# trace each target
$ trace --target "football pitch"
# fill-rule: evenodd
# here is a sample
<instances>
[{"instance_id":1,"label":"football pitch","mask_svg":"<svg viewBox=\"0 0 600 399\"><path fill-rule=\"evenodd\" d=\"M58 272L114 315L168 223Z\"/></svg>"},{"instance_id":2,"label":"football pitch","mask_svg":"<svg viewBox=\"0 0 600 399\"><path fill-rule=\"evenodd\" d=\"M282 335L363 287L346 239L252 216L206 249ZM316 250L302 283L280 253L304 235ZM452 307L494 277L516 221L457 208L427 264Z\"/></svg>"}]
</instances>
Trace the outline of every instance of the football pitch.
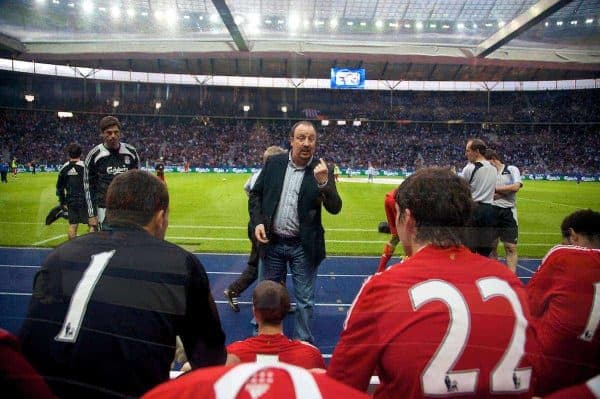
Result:
<instances>
[{"instance_id":1,"label":"football pitch","mask_svg":"<svg viewBox=\"0 0 600 399\"><path fill-rule=\"evenodd\" d=\"M170 224L166 239L194 252L217 253L247 253L250 249L247 233L248 212L246 195L242 187L249 174L197 174L167 173L166 178L170 194ZM519 255L524 258L540 258L554 245L560 242L559 226L564 217L575 210L589 208L600 211L600 184L591 182L578 183L572 182L526 181L517 196L517 204L520 230L518 247ZM35 247L55 247L66 240L67 222L62 219L49 226L43 225L47 212L58 203L55 193L56 173L39 173L35 175L21 173L16 180L10 176L8 184L0 184L0 246ZM327 251L329 255L378 256L389 235L376 232L378 223L385 220L383 204L385 194L395 186L382 179L372 184L365 183L360 179L348 179L338 183L338 189L343 201L342 211L336 216L323 211L323 222L326 232ZM80 234L85 231L86 226L80 225Z\"/></svg>"}]
</instances>

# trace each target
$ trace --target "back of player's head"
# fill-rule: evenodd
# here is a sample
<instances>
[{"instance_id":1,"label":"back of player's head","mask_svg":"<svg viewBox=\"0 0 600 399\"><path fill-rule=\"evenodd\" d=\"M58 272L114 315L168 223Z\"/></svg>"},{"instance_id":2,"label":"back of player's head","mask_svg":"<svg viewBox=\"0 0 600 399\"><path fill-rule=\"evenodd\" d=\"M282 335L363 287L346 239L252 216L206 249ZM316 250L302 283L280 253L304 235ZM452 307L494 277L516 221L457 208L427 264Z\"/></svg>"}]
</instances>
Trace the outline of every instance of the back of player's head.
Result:
<instances>
[{"instance_id":1,"label":"back of player's head","mask_svg":"<svg viewBox=\"0 0 600 399\"><path fill-rule=\"evenodd\" d=\"M416 239L421 242L430 242L434 245L444 247L460 245L463 240L464 228L473 208L473 203L469 186L465 180L454 174L449 169L436 167L421 169L406 179L398 188L395 195L395 199L401 213L401 218L405 209L409 209L416 222Z\"/></svg>"},{"instance_id":2,"label":"back of player's head","mask_svg":"<svg viewBox=\"0 0 600 399\"><path fill-rule=\"evenodd\" d=\"M286 287L279 283L268 280L264 280L257 285L253 293L253 302L254 310L257 315L260 322L277 325L281 322L288 312L290 308L290 298Z\"/></svg>"},{"instance_id":3,"label":"back of player's head","mask_svg":"<svg viewBox=\"0 0 600 399\"><path fill-rule=\"evenodd\" d=\"M293 138L296 130L299 126L304 126L311 127L316 133L316 129L313 123L309 121L303 120L305 121L300 121L294 124L291 129L290 133L290 137Z\"/></svg>"},{"instance_id":4,"label":"back of player's head","mask_svg":"<svg viewBox=\"0 0 600 399\"><path fill-rule=\"evenodd\" d=\"M82 149L80 145L76 143L72 142L73 143L68 144L66 148L67 154L68 152L69 157L74 159L76 158L80 158L80 157L82 153Z\"/></svg>"},{"instance_id":5,"label":"back of player's head","mask_svg":"<svg viewBox=\"0 0 600 399\"><path fill-rule=\"evenodd\" d=\"M275 155L280 154L286 152L286 150L279 146L269 146L265 151L263 155L263 165L269 157Z\"/></svg>"},{"instance_id":6,"label":"back of player's head","mask_svg":"<svg viewBox=\"0 0 600 399\"><path fill-rule=\"evenodd\" d=\"M590 241L600 241L600 212L593 211L592 209L587 209L585 210L580 210L572 213L563 219L561 226L561 233L564 238L568 239L571 234L571 230L581 235L587 236Z\"/></svg>"},{"instance_id":7,"label":"back of player's head","mask_svg":"<svg viewBox=\"0 0 600 399\"><path fill-rule=\"evenodd\" d=\"M503 163L503 160L499 154L494 150L490 148L486 149L484 154L483 154L486 160L497 160L502 163Z\"/></svg>"},{"instance_id":8,"label":"back of player's head","mask_svg":"<svg viewBox=\"0 0 600 399\"><path fill-rule=\"evenodd\" d=\"M102 132L108 128L113 126L117 126L120 131L121 127L121 123L116 117L112 116L105 116L100 120L99 125L100 131Z\"/></svg>"},{"instance_id":9,"label":"back of player's head","mask_svg":"<svg viewBox=\"0 0 600 399\"><path fill-rule=\"evenodd\" d=\"M467 141L470 143L469 148L473 151L479 152L482 155L484 155L487 149L487 147L484 141L480 139L476 138L474 138Z\"/></svg>"},{"instance_id":10,"label":"back of player's head","mask_svg":"<svg viewBox=\"0 0 600 399\"><path fill-rule=\"evenodd\" d=\"M145 226L149 223L156 212L167 209L169 205L169 195L165 184L155 176L145 171L134 169L118 175L114 178L108 188L106 196L107 214L108 223L127 222Z\"/></svg>"}]
</instances>

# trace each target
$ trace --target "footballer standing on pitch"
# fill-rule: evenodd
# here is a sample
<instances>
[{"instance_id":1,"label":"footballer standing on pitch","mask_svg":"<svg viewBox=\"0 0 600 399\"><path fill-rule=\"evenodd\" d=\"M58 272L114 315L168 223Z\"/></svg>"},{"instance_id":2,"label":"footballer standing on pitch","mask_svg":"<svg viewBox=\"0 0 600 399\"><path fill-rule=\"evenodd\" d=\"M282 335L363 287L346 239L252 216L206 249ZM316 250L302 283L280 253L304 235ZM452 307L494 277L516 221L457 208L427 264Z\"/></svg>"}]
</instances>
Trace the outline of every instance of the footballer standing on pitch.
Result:
<instances>
[{"instance_id":1,"label":"footballer standing on pitch","mask_svg":"<svg viewBox=\"0 0 600 399\"><path fill-rule=\"evenodd\" d=\"M106 212L105 200L107 189L114 177L131 169L139 169L139 157L136 150L133 146L120 142L121 130L121 125L118 119L112 116L106 116L101 119L99 125L103 142L92 149L88 154L85 160L84 187L88 213L90 230L94 231L102 228Z\"/></svg>"}]
</instances>

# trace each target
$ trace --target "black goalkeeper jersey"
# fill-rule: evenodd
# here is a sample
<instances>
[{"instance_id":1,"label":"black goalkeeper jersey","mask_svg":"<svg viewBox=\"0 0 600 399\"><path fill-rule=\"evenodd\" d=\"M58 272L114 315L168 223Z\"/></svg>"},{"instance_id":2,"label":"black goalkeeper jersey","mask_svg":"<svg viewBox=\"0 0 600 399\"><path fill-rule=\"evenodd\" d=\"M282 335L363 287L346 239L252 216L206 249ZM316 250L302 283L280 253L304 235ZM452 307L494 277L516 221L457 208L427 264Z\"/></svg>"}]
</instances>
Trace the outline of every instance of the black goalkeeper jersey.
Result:
<instances>
[{"instance_id":1,"label":"black goalkeeper jersey","mask_svg":"<svg viewBox=\"0 0 600 399\"><path fill-rule=\"evenodd\" d=\"M62 398L79 398L125 396L139 396L156 385L169 379L170 366L174 357L176 334L181 337L189 360L193 367L223 364L226 358L225 337L204 268L194 255L173 244L154 238L144 230L131 226L110 226L107 230L79 237L58 247L48 256L35 276L33 294L20 336L24 353L38 371L44 376L55 393Z\"/></svg>"},{"instance_id":2,"label":"black goalkeeper jersey","mask_svg":"<svg viewBox=\"0 0 600 399\"><path fill-rule=\"evenodd\" d=\"M85 202L85 196L83 184L84 172L85 166L83 161L69 161L62 166L60 170L56 185L56 193L59 199L61 205L76 206L84 206Z\"/></svg>"},{"instance_id":3,"label":"black goalkeeper jersey","mask_svg":"<svg viewBox=\"0 0 600 399\"><path fill-rule=\"evenodd\" d=\"M105 198L108 187L114 177L131 169L135 169L139 168L139 157L134 147L125 143L120 143L119 150L108 149L102 144L97 145L88 154L85 161L84 187L89 217L96 216L96 207L105 208Z\"/></svg>"}]
</instances>

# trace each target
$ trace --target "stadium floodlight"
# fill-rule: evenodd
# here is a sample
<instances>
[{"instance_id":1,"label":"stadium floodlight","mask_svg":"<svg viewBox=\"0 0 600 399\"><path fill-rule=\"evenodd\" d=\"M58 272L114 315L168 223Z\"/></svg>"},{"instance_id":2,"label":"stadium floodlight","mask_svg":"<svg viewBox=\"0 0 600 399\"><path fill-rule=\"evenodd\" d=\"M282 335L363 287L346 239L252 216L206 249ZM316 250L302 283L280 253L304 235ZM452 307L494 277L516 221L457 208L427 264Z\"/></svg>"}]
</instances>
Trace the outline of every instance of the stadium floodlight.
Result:
<instances>
[{"instance_id":1,"label":"stadium floodlight","mask_svg":"<svg viewBox=\"0 0 600 399\"><path fill-rule=\"evenodd\" d=\"M145 17L149 16L148 15L148 12L144 11L140 13L142 14L141 15Z\"/></svg>"},{"instance_id":2,"label":"stadium floodlight","mask_svg":"<svg viewBox=\"0 0 600 399\"><path fill-rule=\"evenodd\" d=\"M265 24L270 25L272 24L272 20L270 19L266 19L265 22Z\"/></svg>"},{"instance_id":3,"label":"stadium floodlight","mask_svg":"<svg viewBox=\"0 0 600 399\"><path fill-rule=\"evenodd\" d=\"M338 22L337 18L333 18L331 19L329 24L330 28L334 29L337 28L339 22Z\"/></svg>"},{"instance_id":4,"label":"stadium floodlight","mask_svg":"<svg viewBox=\"0 0 600 399\"><path fill-rule=\"evenodd\" d=\"M446 24L442 25L442 28L445 29L449 29L450 27L450 25Z\"/></svg>"},{"instance_id":5,"label":"stadium floodlight","mask_svg":"<svg viewBox=\"0 0 600 399\"><path fill-rule=\"evenodd\" d=\"M156 101L158 102L155 102L155 109L158 110L162 107L162 103L160 101Z\"/></svg>"},{"instance_id":6,"label":"stadium floodlight","mask_svg":"<svg viewBox=\"0 0 600 399\"><path fill-rule=\"evenodd\" d=\"M376 28L381 29L383 26L383 21L381 20L377 20L375 23Z\"/></svg>"},{"instance_id":7,"label":"stadium floodlight","mask_svg":"<svg viewBox=\"0 0 600 399\"><path fill-rule=\"evenodd\" d=\"M157 9L154 13L154 17L155 19L160 21L161 19L162 21L163 15L162 11L158 10Z\"/></svg>"},{"instance_id":8,"label":"stadium floodlight","mask_svg":"<svg viewBox=\"0 0 600 399\"><path fill-rule=\"evenodd\" d=\"M311 24L311 21L307 19L306 18L303 22L303 25L304 29L309 29Z\"/></svg>"},{"instance_id":9,"label":"stadium floodlight","mask_svg":"<svg viewBox=\"0 0 600 399\"><path fill-rule=\"evenodd\" d=\"M419 21L418 20L415 24L415 28L418 30L424 29L423 28L423 22Z\"/></svg>"},{"instance_id":10,"label":"stadium floodlight","mask_svg":"<svg viewBox=\"0 0 600 399\"><path fill-rule=\"evenodd\" d=\"M68 7L73 8L75 7L75 4L71 2L70 1L67 5Z\"/></svg>"},{"instance_id":11,"label":"stadium floodlight","mask_svg":"<svg viewBox=\"0 0 600 399\"><path fill-rule=\"evenodd\" d=\"M505 22L503 21L499 21L498 23L498 27L501 28L505 25Z\"/></svg>"},{"instance_id":12,"label":"stadium floodlight","mask_svg":"<svg viewBox=\"0 0 600 399\"><path fill-rule=\"evenodd\" d=\"M277 22L278 25L283 25L285 21L281 19L278 19Z\"/></svg>"},{"instance_id":13,"label":"stadium floodlight","mask_svg":"<svg viewBox=\"0 0 600 399\"><path fill-rule=\"evenodd\" d=\"M282 105L284 106L281 106L280 110L282 111L280 112L287 113L288 111L288 107L286 105Z\"/></svg>"},{"instance_id":14,"label":"stadium floodlight","mask_svg":"<svg viewBox=\"0 0 600 399\"><path fill-rule=\"evenodd\" d=\"M25 98L26 101L30 103L34 101L35 100L35 96L32 94L25 94L24 98Z\"/></svg>"},{"instance_id":15,"label":"stadium floodlight","mask_svg":"<svg viewBox=\"0 0 600 399\"><path fill-rule=\"evenodd\" d=\"M478 27L479 26L475 23L472 24L473 29L477 29Z\"/></svg>"},{"instance_id":16,"label":"stadium floodlight","mask_svg":"<svg viewBox=\"0 0 600 399\"><path fill-rule=\"evenodd\" d=\"M589 24L593 23L594 19L593 18L589 18L585 20L586 25L587 24Z\"/></svg>"},{"instance_id":17,"label":"stadium floodlight","mask_svg":"<svg viewBox=\"0 0 600 399\"><path fill-rule=\"evenodd\" d=\"M198 18L198 19L202 21L203 19L204 21L204 16L203 15L199 15Z\"/></svg>"},{"instance_id":18,"label":"stadium floodlight","mask_svg":"<svg viewBox=\"0 0 600 399\"><path fill-rule=\"evenodd\" d=\"M557 21L556 24L558 26L562 26L563 25L563 21Z\"/></svg>"},{"instance_id":19,"label":"stadium floodlight","mask_svg":"<svg viewBox=\"0 0 600 399\"><path fill-rule=\"evenodd\" d=\"M346 125L346 121L344 120L338 120L337 123L338 126L342 126Z\"/></svg>"},{"instance_id":20,"label":"stadium floodlight","mask_svg":"<svg viewBox=\"0 0 600 399\"><path fill-rule=\"evenodd\" d=\"M329 126L330 122L329 120L323 119L325 120L321 120L321 125L324 126Z\"/></svg>"},{"instance_id":21,"label":"stadium floodlight","mask_svg":"<svg viewBox=\"0 0 600 399\"><path fill-rule=\"evenodd\" d=\"M405 23L404 26L406 29L410 29L411 28L411 24L409 23Z\"/></svg>"},{"instance_id":22,"label":"stadium floodlight","mask_svg":"<svg viewBox=\"0 0 600 399\"><path fill-rule=\"evenodd\" d=\"M134 18L135 16L135 10L132 8L128 8L126 12L128 17L130 18Z\"/></svg>"},{"instance_id":23,"label":"stadium floodlight","mask_svg":"<svg viewBox=\"0 0 600 399\"><path fill-rule=\"evenodd\" d=\"M354 22L352 21L347 21L346 24L348 26L353 26L354 24Z\"/></svg>"},{"instance_id":24,"label":"stadium floodlight","mask_svg":"<svg viewBox=\"0 0 600 399\"><path fill-rule=\"evenodd\" d=\"M57 114L59 118L69 118L73 117L73 113L71 112L69 112L59 111Z\"/></svg>"},{"instance_id":25,"label":"stadium floodlight","mask_svg":"<svg viewBox=\"0 0 600 399\"><path fill-rule=\"evenodd\" d=\"M244 20L243 16L239 15L235 15L237 16L234 16L234 23L237 25L241 25L244 21Z\"/></svg>"},{"instance_id":26,"label":"stadium floodlight","mask_svg":"<svg viewBox=\"0 0 600 399\"><path fill-rule=\"evenodd\" d=\"M113 107L116 108L120 105L120 104L119 100L116 100L116 98L113 102Z\"/></svg>"},{"instance_id":27,"label":"stadium floodlight","mask_svg":"<svg viewBox=\"0 0 600 399\"><path fill-rule=\"evenodd\" d=\"M325 22L321 20L315 20L315 25L317 26L321 26L325 24Z\"/></svg>"},{"instance_id":28,"label":"stadium floodlight","mask_svg":"<svg viewBox=\"0 0 600 399\"><path fill-rule=\"evenodd\" d=\"M94 9L94 3L90 0L84 0L82 4L82 8L85 13L88 14L92 13Z\"/></svg>"},{"instance_id":29,"label":"stadium floodlight","mask_svg":"<svg viewBox=\"0 0 600 399\"><path fill-rule=\"evenodd\" d=\"M175 9L171 8L172 9L168 9L165 14L166 18L166 22L167 22L170 24L174 24L177 20L177 13Z\"/></svg>"},{"instance_id":30,"label":"stadium floodlight","mask_svg":"<svg viewBox=\"0 0 600 399\"><path fill-rule=\"evenodd\" d=\"M108 10L104 7L98 7L98 10L101 12L105 12Z\"/></svg>"},{"instance_id":31,"label":"stadium floodlight","mask_svg":"<svg viewBox=\"0 0 600 399\"><path fill-rule=\"evenodd\" d=\"M189 20L190 18L190 16L189 15L185 15L182 17L186 20Z\"/></svg>"},{"instance_id":32,"label":"stadium floodlight","mask_svg":"<svg viewBox=\"0 0 600 399\"><path fill-rule=\"evenodd\" d=\"M465 24L463 23L459 23L456 25L457 29L461 30L465 28Z\"/></svg>"},{"instance_id":33,"label":"stadium floodlight","mask_svg":"<svg viewBox=\"0 0 600 399\"><path fill-rule=\"evenodd\" d=\"M364 27L368 24L364 21L361 21L360 24L361 27Z\"/></svg>"},{"instance_id":34,"label":"stadium floodlight","mask_svg":"<svg viewBox=\"0 0 600 399\"><path fill-rule=\"evenodd\" d=\"M111 16L113 19L117 19L120 18L121 12L120 8L117 6L112 6L110 12Z\"/></svg>"},{"instance_id":35,"label":"stadium floodlight","mask_svg":"<svg viewBox=\"0 0 600 399\"><path fill-rule=\"evenodd\" d=\"M491 23L485 23L485 27L488 27L489 28L493 26L493 24Z\"/></svg>"},{"instance_id":36,"label":"stadium floodlight","mask_svg":"<svg viewBox=\"0 0 600 399\"><path fill-rule=\"evenodd\" d=\"M46 1L47 0L36 0L36 3L39 5L45 5Z\"/></svg>"},{"instance_id":37,"label":"stadium floodlight","mask_svg":"<svg viewBox=\"0 0 600 399\"><path fill-rule=\"evenodd\" d=\"M390 26L388 27L394 28L398 28L398 23L394 22L390 22L388 25Z\"/></svg>"},{"instance_id":38,"label":"stadium floodlight","mask_svg":"<svg viewBox=\"0 0 600 399\"><path fill-rule=\"evenodd\" d=\"M299 28L301 20L299 16L295 14L291 14L288 18L288 29L293 32L294 31L295 31Z\"/></svg>"},{"instance_id":39,"label":"stadium floodlight","mask_svg":"<svg viewBox=\"0 0 600 399\"><path fill-rule=\"evenodd\" d=\"M53 4L59 5L60 3L60 1L58 0L52 0Z\"/></svg>"},{"instance_id":40,"label":"stadium floodlight","mask_svg":"<svg viewBox=\"0 0 600 399\"><path fill-rule=\"evenodd\" d=\"M243 105L243 107L242 108L244 112L248 112L250 109L250 105Z\"/></svg>"},{"instance_id":41,"label":"stadium floodlight","mask_svg":"<svg viewBox=\"0 0 600 399\"><path fill-rule=\"evenodd\" d=\"M357 127L361 126L361 121L359 120L354 120L352 124L353 126Z\"/></svg>"},{"instance_id":42,"label":"stadium floodlight","mask_svg":"<svg viewBox=\"0 0 600 399\"><path fill-rule=\"evenodd\" d=\"M218 14L211 14L210 18L210 22L213 23L217 23L221 20Z\"/></svg>"},{"instance_id":43,"label":"stadium floodlight","mask_svg":"<svg viewBox=\"0 0 600 399\"><path fill-rule=\"evenodd\" d=\"M577 20L573 20L569 22L571 23L569 24L573 25L577 25L578 21Z\"/></svg>"},{"instance_id":44,"label":"stadium floodlight","mask_svg":"<svg viewBox=\"0 0 600 399\"><path fill-rule=\"evenodd\" d=\"M428 26L433 29L437 28L437 24L433 23L432 23Z\"/></svg>"}]
</instances>

